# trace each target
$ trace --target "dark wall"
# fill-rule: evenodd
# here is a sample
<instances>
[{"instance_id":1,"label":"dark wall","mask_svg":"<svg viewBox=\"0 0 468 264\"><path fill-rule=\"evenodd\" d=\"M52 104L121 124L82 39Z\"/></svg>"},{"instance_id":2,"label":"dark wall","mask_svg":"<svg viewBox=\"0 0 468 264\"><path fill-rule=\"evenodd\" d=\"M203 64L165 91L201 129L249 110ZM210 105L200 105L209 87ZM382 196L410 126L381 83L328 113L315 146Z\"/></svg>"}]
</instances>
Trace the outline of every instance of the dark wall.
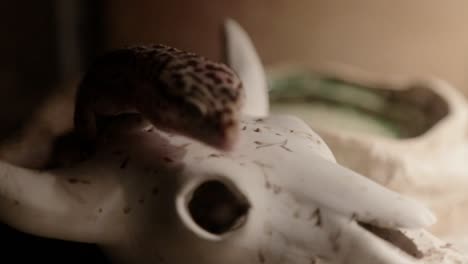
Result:
<instances>
[{"instance_id":1,"label":"dark wall","mask_svg":"<svg viewBox=\"0 0 468 264\"><path fill-rule=\"evenodd\" d=\"M56 79L56 71L57 67L55 26L53 5L47 1L30 1L27 6L22 1L2 1L0 8L0 102L1 109L0 114L0 136L19 126L23 119L27 117L40 100L43 94L47 93L51 85Z\"/></svg>"},{"instance_id":2,"label":"dark wall","mask_svg":"<svg viewBox=\"0 0 468 264\"><path fill-rule=\"evenodd\" d=\"M60 1L42 0L44 1L3 1L0 5L0 118L0 140L12 133L26 121L37 106L52 91L70 79L77 78L97 54L101 52L104 46L105 34L103 23L105 14L104 9L104 1L98 0L74 0Z\"/></svg>"},{"instance_id":3,"label":"dark wall","mask_svg":"<svg viewBox=\"0 0 468 264\"><path fill-rule=\"evenodd\" d=\"M80 75L83 70L103 46L104 35L101 21L104 15L102 1L94 0L42 0L38 1L1 1L0 6L0 139L4 139L17 132L21 125L25 123L42 101L52 91L61 87L60 83ZM68 242L37 237L19 232L5 225L0 225L0 242L2 246L2 257L5 261L11 258L16 263L30 263L32 259L38 263L107 263L102 253L93 245Z\"/></svg>"}]
</instances>

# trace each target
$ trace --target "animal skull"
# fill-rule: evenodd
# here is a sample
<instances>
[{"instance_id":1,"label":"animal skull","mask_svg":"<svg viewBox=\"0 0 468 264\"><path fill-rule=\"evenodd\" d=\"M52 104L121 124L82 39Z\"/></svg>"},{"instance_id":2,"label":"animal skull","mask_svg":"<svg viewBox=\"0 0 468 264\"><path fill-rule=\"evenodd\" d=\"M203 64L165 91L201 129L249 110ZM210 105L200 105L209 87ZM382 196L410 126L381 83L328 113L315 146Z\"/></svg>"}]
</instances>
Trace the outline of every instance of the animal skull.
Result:
<instances>
[{"instance_id":1,"label":"animal skull","mask_svg":"<svg viewBox=\"0 0 468 264\"><path fill-rule=\"evenodd\" d=\"M346 65L333 64L325 67L316 74L357 85L377 94L381 92L394 93L397 102L412 101L412 107L425 109L419 119L425 118L426 125L411 137L397 138L366 134L345 129L332 129L317 122L309 123L313 128L329 145L339 163L358 172L391 189L422 201L430 207L438 217L438 223L431 227L432 232L453 242L465 243L465 252L468 230L466 223L466 188L468 181L468 170L465 165L468 152L467 138L468 118L467 101L454 87L442 80L428 77L411 77L383 75L362 70ZM270 76L274 79L307 71L306 67L290 66L270 68ZM419 120L413 120L412 123L404 124L405 127L417 126ZM386 112L394 110L386 108Z\"/></svg>"},{"instance_id":2,"label":"animal skull","mask_svg":"<svg viewBox=\"0 0 468 264\"><path fill-rule=\"evenodd\" d=\"M96 243L102 247L116 263L316 263L322 261L329 263L417 263L417 257L426 263L441 263L434 256L445 258L447 264L463 258L432 236L419 229L432 224L435 220L431 212L418 203L385 188L356 173L337 164L327 145L301 119L285 116L251 117L245 115L242 122L240 140L231 152L223 152L182 136L166 133L151 127L120 131L111 127L94 157L71 167L42 171L21 168L2 162L0 168L0 220L20 230L42 236L77 241ZM232 28L227 34L236 34L240 38L244 36L241 30ZM246 83L247 89L266 89L252 84ZM387 237L388 242L379 237Z\"/></svg>"}]
</instances>

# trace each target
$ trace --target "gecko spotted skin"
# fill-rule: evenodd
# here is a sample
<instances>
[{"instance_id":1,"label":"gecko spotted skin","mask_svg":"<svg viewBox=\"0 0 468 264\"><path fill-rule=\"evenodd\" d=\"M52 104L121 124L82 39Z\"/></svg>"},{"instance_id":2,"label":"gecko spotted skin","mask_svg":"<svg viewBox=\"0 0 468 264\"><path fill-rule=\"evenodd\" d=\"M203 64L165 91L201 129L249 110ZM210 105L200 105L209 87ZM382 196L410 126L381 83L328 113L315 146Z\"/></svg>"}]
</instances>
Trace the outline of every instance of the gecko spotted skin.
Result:
<instances>
[{"instance_id":1,"label":"gecko spotted skin","mask_svg":"<svg viewBox=\"0 0 468 264\"><path fill-rule=\"evenodd\" d=\"M158 44L150 46L139 46L120 49L107 53L96 59L81 81L77 92L74 121L76 133L89 141L95 140L99 133L99 118L113 116L125 113L137 113L162 131L177 133L200 141L220 149L230 149L236 141L239 133L240 111L244 96L242 84L236 73L227 66L221 63L214 62L196 54L179 50L165 45Z\"/></svg>"}]
</instances>

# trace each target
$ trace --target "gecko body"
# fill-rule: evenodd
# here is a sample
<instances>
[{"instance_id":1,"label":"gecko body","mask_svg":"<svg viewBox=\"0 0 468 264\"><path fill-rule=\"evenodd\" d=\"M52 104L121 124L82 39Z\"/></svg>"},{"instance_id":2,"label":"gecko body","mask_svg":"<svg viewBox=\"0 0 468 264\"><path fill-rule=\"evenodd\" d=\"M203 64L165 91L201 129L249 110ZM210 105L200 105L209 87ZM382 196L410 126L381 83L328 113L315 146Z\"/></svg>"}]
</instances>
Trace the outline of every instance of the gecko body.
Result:
<instances>
[{"instance_id":1,"label":"gecko body","mask_svg":"<svg viewBox=\"0 0 468 264\"><path fill-rule=\"evenodd\" d=\"M200 141L220 149L230 149L236 141L238 136L240 113L244 95L242 83L234 71L224 64L212 61L193 53L183 51L167 46L159 45L130 47L109 52L96 59L81 81L77 92L74 119L75 131L85 139L94 140L98 135L100 118L119 115L126 113L138 113L160 130L177 133Z\"/></svg>"}]
</instances>

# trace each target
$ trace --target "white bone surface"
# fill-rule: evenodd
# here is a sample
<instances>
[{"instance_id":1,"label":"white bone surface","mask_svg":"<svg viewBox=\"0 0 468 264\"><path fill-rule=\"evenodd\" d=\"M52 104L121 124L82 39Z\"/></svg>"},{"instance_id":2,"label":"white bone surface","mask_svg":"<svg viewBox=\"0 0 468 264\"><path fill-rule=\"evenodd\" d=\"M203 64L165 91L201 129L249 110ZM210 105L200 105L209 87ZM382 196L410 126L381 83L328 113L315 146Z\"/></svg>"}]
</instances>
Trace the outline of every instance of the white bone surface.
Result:
<instances>
[{"instance_id":1,"label":"white bone surface","mask_svg":"<svg viewBox=\"0 0 468 264\"><path fill-rule=\"evenodd\" d=\"M93 159L67 169L39 172L2 164L0 175L1 194L0 209L1 220L18 229L34 234L63 239L99 243L116 262L149 263L161 257L167 263L186 263L194 259L199 263L249 263L266 260L270 263L308 263L318 256L334 263L379 263L418 263L355 223L359 220L387 228L412 227L414 232L419 232L414 241L419 246L417 239L438 240L418 229L432 224L431 213L418 203L386 189L336 164L326 144L298 118L274 116L263 119L245 118L240 142L231 153L220 152L184 137L166 134L158 131L135 131L111 136L100 146L98 155ZM219 180L246 197L251 206L245 224L221 236L211 234L199 226L189 217L185 206L192 190L200 183L212 179ZM458 255L450 248L431 247L430 251L442 250L452 257Z\"/></svg>"},{"instance_id":2,"label":"white bone surface","mask_svg":"<svg viewBox=\"0 0 468 264\"><path fill-rule=\"evenodd\" d=\"M431 232L457 245L464 252L468 252L468 225L466 221L468 214L468 199L466 193L468 182L468 168L465 161L468 156L468 111L466 99L453 87L448 83L440 79L421 76L419 77L381 75L347 65L331 64L316 72L325 76L332 76L337 79L376 89L403 90L414 85L418 85L438 95L448 106L448 113L432 127L419 136L404 139L384 137L346 130L330 129L317 123L311 125L315 131L320 134L331 148L339 163L354 170L391 189L414 198L427 204L438 217L438 222L430 228ZM277 76L296 70L305 71L305 67L289 65L272 68L269 72L273 76Z\"/></svg>"}]
</instances>

